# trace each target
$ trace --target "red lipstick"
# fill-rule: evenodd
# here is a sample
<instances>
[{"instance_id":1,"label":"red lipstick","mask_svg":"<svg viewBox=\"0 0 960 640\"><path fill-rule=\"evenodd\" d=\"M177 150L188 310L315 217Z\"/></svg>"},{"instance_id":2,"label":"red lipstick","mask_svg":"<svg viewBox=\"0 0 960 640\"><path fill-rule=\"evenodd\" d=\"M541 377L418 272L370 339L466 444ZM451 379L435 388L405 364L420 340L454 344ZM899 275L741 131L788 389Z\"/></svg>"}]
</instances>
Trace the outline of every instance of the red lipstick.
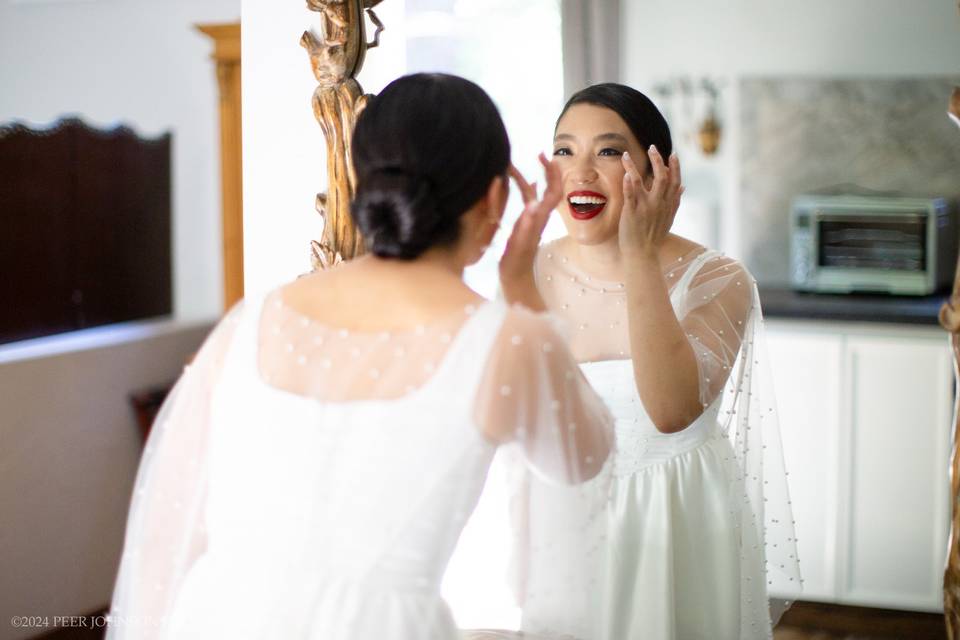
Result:
<instances>
[{"instance_id":1,"label":"red lipstick","mask_svg":"<svg viewBox=\"0 0 960 640\"><path fill-rule=\"evenodd\" d=\"M597 192L585 190L577 190L569 193L567 197L568 204L571 215L574 219L583 221L592 219L601 213L606 206L607 198L602 194Z\"/></svg>"}]
</instances>

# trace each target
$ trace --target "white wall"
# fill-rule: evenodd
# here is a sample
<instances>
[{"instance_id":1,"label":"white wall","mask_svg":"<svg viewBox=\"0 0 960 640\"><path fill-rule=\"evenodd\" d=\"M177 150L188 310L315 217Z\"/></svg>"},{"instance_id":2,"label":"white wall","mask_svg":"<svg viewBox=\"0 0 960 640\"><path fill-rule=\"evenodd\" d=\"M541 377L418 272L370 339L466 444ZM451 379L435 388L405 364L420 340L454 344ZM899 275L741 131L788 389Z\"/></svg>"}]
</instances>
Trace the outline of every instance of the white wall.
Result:
<instances>
[{"instance_id":1,"label":"white wall","mask_svg":"<svg viewBox=\"0 0 960 640\"><path fill-rule=\"evenodd\" d=\"M720 4L693 0L622 0L623 19L622 26L623 63L621 67L625 81L634 82L671 73L705 73L723 75L777 75L792 74L826 76L875 75L955 74L960 64L960 17L955 0L805 0L731 0Z\"/></svg>"},{"instance_id":2,"label":"white wall","mask_svg":"<svg viewBox=\"0 0 960 640\"><path fill-rule=\"evenodd\" d=\"M688 186L687 195L693 204L715 210L720 215L720 248L738 256L746 232L738 224L737 182L750 176L741 176L737 166L736 79L745 76L799 76L832 77L956 75L960 67L960 17L955 0L806 0L733 0L721 3L692 0L621 0L622 81L648 93L656 83L677 75L710 76L727 81L721 115L725 129L719 155L709 160L682 139L683 127L672 121L675 137L681 138L680 150Z\"/></svg>"},{"instance_id":3,"label":"white wall","mask_svg":"<svg viewBox=\"0 0 960 640\"><path fill-rule=\"evenodd\" d=\"M209 330L209 323L130 322L121 327L104 327L0 347L0 568L0 639L25 638L47 632L53 628L10 626L11 616L46 616L52 626L52 617L87 614L109 605L123 542L130 496L144 442L129 400L129 393L167 384L178 376L191 354L195 353Z\"/></svg>"},{"instance_id":4,"label":"white wall","mask_svg":"<svg viewBox=\"0 0 960 640\"><path fill-rule=\"evenodd\" d=\"M65 114L78 114L91 125L107 126L122 121L144 135L173 132L173 256L175 313L182 318L211 318L219 314L222 305L219 174L219 133L216 77L211 59L212 42L193 28L196 23L236 21L239 17L239 0L170 0L160 3L137 0L112 1L4 0L0 7L0 122L17 119L46 124Z\"/></svg>"},{"instance_id":5,"label":"white wall","mask_svg":"<svg viewBox=\"0 0 960 640\"><path fill-rule=\"evenodd\" d=\"M142 446L128 395L131 391L173 380L209 330L208 322L161 322L104 328L0 348L0 564L4 569L0 582L1 638L27 637L50 629L13 628L7 623L12 615L77 615L108 604L123 536L130 491ZM0 123L16 119L43 125L74 113L93 126L130 125L143 136L172 131L174 309L179 318L214 318L222 306L220 227L219 129L216 79L209 40L192 27L197 23L237 21L240 0L106 1L2 0L0 8Z\"/></svg>"},{"instance_id":6,"label":"white wall","mask_svg":"<svg viewBox=\"0 0 960 640\"><path fill-rule=\"evenodd\" d=\"M311 269L309 240L321 238L322 222L314 207L315 194L326 189L325 140L311 110L311 97L317 84L312 74L308 55L298 42L304 30L313 27L319 31L319 19L300 2L277 2L273 0L243 0L242 83L243 87L244 205L244 259L245 291L249 294L265 291ZM405 52L402 21L404 4L402 0L391 0L375 10L387 28L381 40L381 48L370 50L359 78L365 92L376 93L392 79L402 74L405 67Z\"/></svg>"}]
</instances>

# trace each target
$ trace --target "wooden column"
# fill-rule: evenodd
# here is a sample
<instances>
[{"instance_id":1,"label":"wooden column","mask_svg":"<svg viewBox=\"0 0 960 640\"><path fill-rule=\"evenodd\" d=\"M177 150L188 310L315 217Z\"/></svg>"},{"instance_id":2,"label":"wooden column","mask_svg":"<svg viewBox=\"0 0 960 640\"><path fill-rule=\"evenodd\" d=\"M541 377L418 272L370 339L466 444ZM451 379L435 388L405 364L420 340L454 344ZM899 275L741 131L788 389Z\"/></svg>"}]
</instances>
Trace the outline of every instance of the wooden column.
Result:
<instances>
[{"instance_id":1,"label":"wooden column","mask_svg":"<svg viewBox=\"0 0 960 640\"><path fill-rule=\"evenodd\" d=\"M215 45L212 57L215 61L219 90L222 210L222 230L224 305L227 310L243 296L243 229L242 206L242 141L241 118L241 27L239 23L197 25L197 29L212 38Z\"/></svg>"}]
</instances>

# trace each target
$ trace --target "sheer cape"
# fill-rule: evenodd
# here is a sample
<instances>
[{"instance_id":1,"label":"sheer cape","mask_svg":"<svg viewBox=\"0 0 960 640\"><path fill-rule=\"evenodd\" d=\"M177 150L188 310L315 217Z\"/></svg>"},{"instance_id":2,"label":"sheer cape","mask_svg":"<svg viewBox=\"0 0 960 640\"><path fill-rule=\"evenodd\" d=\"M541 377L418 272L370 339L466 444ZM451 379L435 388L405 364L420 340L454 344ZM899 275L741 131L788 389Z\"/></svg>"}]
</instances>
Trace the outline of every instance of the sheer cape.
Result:
<instances>
[{"instance_id":1,"label":"sheer cape","mask_svg":"<svg viewBox=\"0 0 960 640\"><path fill-rule=\"evenodd\" d=\"M773 624L802 589L795 534L771 376L764 346L762 313L755 280L741 264L717 252L697 248L664 267L663 274L677 318L696 356L700 402L705 414L716 414L720 433L728 439L733 451L728 477L732 495L743 496L733 508L739 511L741 619L757 619L757 600L769 600L769 615ZM537 259L537 283L549 309L560 315L576 359L582 363L627 360L630 356L625 283L599 279L579 269L569 253L571 245L562 240L542 246ZM613 475L633 474L641 454L632 455L627 449L643 446L639 442L619 441ZM755 637L756 630L744 629L742 637ZM653 599L664 594L643 594Z\"/></svg>"},{"instance_id":2,"label":"sheer cape","mask_svg":"<svg viewBox=\"0 0 960 640\"><path fill-rule=\"evenodd\" d=\"M547 318L500 302L480 303L416 327L389 327L376 331L330 326L286 303L283 288L238 304L215 328L162 407L146 445L133 491L123 554L111 606L109 638L165 638L183 586L209 549L211 458L232 454L216 448L213 430L230 438L230 430L263 431L266 437L285 428L283 421L297 419L299 407L335 407L338 415L363 421L367 415L392 415L398 424L365 425L383 432L379 457L410 446L402 427L422 421L477 434L476 446L502 450L511 462L508 473L530 473L559 486L603 483L612 447L612 420L601 400L590 389L564 341ZM247 373L265 393L254 413L265 414L275 402L280 423L240 425L218 423L220 414L243 417L244 403L253 400L219 393L225 362L243 362L235 353L256 353L256 370ZM373 483L332 472L324 489L333 505L371 502L372 514L381 493L364 493ZM416 467L404 470L405 460L390 459L392 465L416 478L450 464L427 443L417 447ZM457 538L463 521L453 513L430 513L428 533L438 539ZM449 412L450 425L442 424L446 415L408 415L411 406L430 406L429 398L437 398L438 411ZM310 428L336 431L339 425L323 423L322 412L309 412ZM423 563L445 565L448 551L437 547ZM416 539L427 524L412 522L403 539ZM468 511L476 502L475 496L459 496L459 504ZM350 529L322 539L348 542ZM305 547L302 555L312 557L328 550ZM344 576L313 576L303 578L319 582ZM337 512L323 515L323 522L337 522ZM482 485L487 468L479 468L477 481ZM498 552L487 549L485 558L496 558ZM253 616L270 616L267 607ZM364 473L376 475L377 468L366 468ZM392 513L405 505L389 504ZM341 442L351 435L337 432ZM512 578L502 574L504 586ZM241 502L245 496L227 496ZM385 557L396 550L384 548Z\"/></svg>"}]
</instances>

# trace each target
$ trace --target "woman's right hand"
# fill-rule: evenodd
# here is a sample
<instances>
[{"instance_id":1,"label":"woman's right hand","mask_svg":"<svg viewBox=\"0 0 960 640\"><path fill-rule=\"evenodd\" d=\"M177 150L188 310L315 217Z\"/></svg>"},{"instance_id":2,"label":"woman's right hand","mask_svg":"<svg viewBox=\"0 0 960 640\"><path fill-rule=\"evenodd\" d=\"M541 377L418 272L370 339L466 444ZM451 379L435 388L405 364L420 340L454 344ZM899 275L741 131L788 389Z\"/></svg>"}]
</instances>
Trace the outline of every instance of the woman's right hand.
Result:
<instances>
[{"instance_id":1,"label":"woman's right hand","mask_svg":"<svg viewBox=\"0 0 960 640\"><path fill-rule=\"evenodd\" d=\"M502 290L508 302L523 304L536 311L545 311L545 306L536 288L533 272L533 267L542 234L551 213L558 205L562 196L561 172L558 166L541 153L539 159L546 177L546 188L541 198L537 196L536 183L530 184L514 166L510 165L510 175L520 190L524 203L524 208L514 225L499 264L499 270Z\"/></svg>"},{"instance_id":2,"label":"woman's right hand","mask_svg":"<svg viewBox=\"0 0 960 640\"><path fill-rule=\"evenodd\" d=\"M641 256L657 263L659 251L673 224L683 191L679 161L674 152L666 163L656 147L651 144L647 153L653 175L648 188L634 160L627 153L623 154L622 161L625 171L623 185L623 207L619 224L619 242L622 253L626 256Z\"/></svg>"}]
</instances>

